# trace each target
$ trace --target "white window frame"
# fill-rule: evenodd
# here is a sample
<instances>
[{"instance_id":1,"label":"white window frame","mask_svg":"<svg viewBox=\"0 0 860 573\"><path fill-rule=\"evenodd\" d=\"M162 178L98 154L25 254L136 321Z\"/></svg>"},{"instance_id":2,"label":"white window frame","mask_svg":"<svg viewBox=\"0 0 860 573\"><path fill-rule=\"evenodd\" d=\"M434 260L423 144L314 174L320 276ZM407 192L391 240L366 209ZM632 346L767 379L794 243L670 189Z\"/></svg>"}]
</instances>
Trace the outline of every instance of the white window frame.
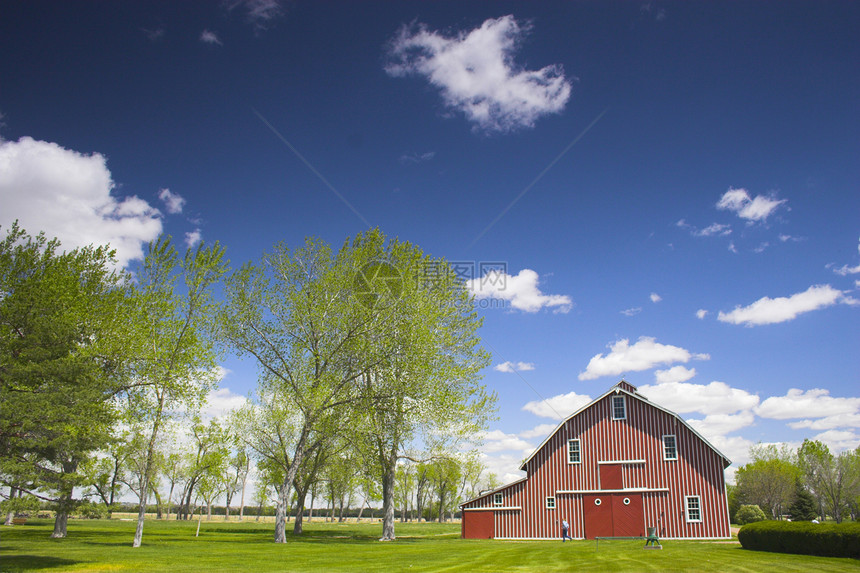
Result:
<instances>
[{"instance_id":1,"label":"white window frame","mask_svg":"<svg viewBox=\"0 0 860 573\"><path fill-rule=\"evenodd\" d=\"M685 496L685 513L686 521L692 523L698 523L702 522L703 509L702 507L701 496L697 495L691 495L689 496ZM690 504L691 500L695 500L696 507L692 509ZM692 518L692 511L696 511L698 514L698 518Z\"/></svg>"},{"instance_id":2,"label":"white window frame","mask_svg":"<svg viewBox=\"0 0 860 573\"><path fill-rule=\"evenodd\" d=\"M581 439L568 439L568 464L582 464L582 456ZM576 447L577 460L572 460L572 455L571 446L575 441Z\"/></svg>"},{"instance_id":3,"label":"white window frame","mask_svg":"<svg viewBox=\"0 0 860 573\"><path fill-rule=\"evenodd\" d=\"M611 404L612 408L612 420L623 420L627 419L626 404L626 396L622 395L613 395ZM623 416L619 417L616 416L616 400L620 398L623 411Z\"/></svg>"},{"instance_id":4,"label":"white window frame","mask_svg":"<svg viewBox=\"0 0 860 573\"><path fill-rule=\"evenodd\" d=\"M504 498L502 493L494 493L493 500L493 505L496 506L502 506L504 502Z\"/></svg>"},{"instance_id":5,"label":"white window frame","mask_svg":"<svg viewBox=\"0 0 860 573\"><path fill-rule=\"evenodd\" d=\"M545 503L546 509L551 510L555 510L556 508L556 500L555 496L547 496L545 499Z\"/></svg>"},{"instance_id":6,"label":"white window frame","mask_svg":"<svg viewBox=\"0 0 860 573\"><path fill-rule=\"evenodd\" d=\"M663 459L666 461L677 461L678 455L677 436L673 434L662 435L663 453ZM669 457L667 453L668 450L666 442L666 438L672 438L673 442L672 448L674 451L674 457Z\"/></svg>"}]
</instances>

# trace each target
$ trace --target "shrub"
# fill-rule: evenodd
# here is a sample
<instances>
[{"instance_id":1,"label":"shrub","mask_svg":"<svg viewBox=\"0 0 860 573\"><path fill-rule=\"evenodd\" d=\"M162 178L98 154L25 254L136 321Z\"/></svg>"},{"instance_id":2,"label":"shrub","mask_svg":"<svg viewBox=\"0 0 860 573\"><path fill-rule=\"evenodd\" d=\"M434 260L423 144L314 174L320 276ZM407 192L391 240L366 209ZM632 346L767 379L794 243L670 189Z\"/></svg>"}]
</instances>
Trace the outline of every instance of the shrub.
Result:
<instances>
[{"instance_id":1,"label":"shrub","mask_svg":"<svg viewBox=\"0 0 860 573\"><path fill-rule=\"evenodd\" d=\"M817 524L809 522L796 522L764 521L746 525L738 532L738 538L745 549L776 552L837 557L860 557L860 523L824 524Z\"/></svg>"},{"instance_id":2,"label":"shrub","mask_svg":"<svg viewBox=\"0 0 860 573\"><path fill-rule=\"evenodd\" d=\"M80 504L75 513L83 518L90 519L102 519L107 516L108 510L106 506L102 504L97 504L87 501Z\"/></svg>"},{"instance_id":3,"label":"shrub","mask_svg":"<svg viewBox=\"0 0 860 573\"><path fill-rule=\"evenodd\" d=\"M735 515L736 524L743 525L766 520L766 517L762 509L757 505L742 505Z\"/></svg>"}]
</instances>

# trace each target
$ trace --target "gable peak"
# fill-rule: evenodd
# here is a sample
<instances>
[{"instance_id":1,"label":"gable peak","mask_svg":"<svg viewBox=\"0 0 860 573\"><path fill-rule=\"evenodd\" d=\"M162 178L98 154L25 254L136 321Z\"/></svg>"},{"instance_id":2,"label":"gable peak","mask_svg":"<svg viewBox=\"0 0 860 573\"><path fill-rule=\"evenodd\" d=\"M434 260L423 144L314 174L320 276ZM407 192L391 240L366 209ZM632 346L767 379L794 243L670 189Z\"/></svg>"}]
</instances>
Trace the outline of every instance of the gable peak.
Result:
<instances>
[{"instance_id":1,"label":"gable peak","mask_svg":"<svg viewBox=\"0 0 860 573\"><path fill-rule=\"evenodd\" d=\"M625 380L623 379L612 388L616 391L616 393L620 390L624 390L631 393L637 393L637 388Z\"/></svg>"}]
</instances>

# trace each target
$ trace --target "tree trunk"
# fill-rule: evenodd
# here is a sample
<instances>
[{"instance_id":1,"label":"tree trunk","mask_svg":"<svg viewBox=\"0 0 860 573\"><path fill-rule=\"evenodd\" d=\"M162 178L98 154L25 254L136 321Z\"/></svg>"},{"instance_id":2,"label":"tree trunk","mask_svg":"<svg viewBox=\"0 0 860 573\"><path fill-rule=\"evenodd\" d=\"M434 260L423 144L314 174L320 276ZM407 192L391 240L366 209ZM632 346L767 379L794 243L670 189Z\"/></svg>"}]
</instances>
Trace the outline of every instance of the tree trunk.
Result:
<instances>
[{"instance_id":1,"label":"tree trunk","mask_svg":"<svg viewBox=\"0 0 860 573\"><path fill-rule=\"evenodd\" d=\"M304 496L301 496L301 500L297 500L296 507L296 516L294 525L293 530L293 535L301 535L303 532L303 514L305 509L303 499L304 501Z\"/></svg>"},{"instance_id":2,"label":"tree trunk","mask_svg":"<svg viewBox=\"0 0 860 573\"><path fill-rule=\"evenodd\" d=\"M69 485L61 491L58 503L55 519L54 529L50 538L65 538L67 535L67 526L69 514L73 507L73 486ZM63 462L62 467L64 476L74 473L77 469L78 462L73 461L69 462Z\"/></svg>"},{"instance_id":3,"label":"tree trunk","mask_svg":"<svg viewBox=\"0 0 860 573\"><path fill-rule=\"evenodd\" d=\"M289 487L287 486L286 481L278 487L278 498L276 504L274 541L277 543L286 543L286 537L285 533L286 523L286 513L288 502Z\"/></svg>"},{"instance_id":4,"label":"tree trunk","mask_svg":"<svg viewBox=\"0 0 860 573\"><path fill-rule=\"evenodd\" d=\"M307 496L309 485L304 485L303 489L299 490L297 487L296 510L296 517L293 530L293 535L301 535L303 532L303 515L305 507L305 500Z\"/></svg>"},{"instance_id":5,"label":"tree trunk","mask_svg":"<svg viewBox=\"0 0 860 573\"><path fill-rule=\"evenodd\" d=\"M395 540L395 510L394 495L396 472L396 459L392 457L395 463L389 463L382 478L383 502L383 533L380 541L391 541Z\"/></svg>"},{"instance_id":6,"label":"tree trunk","mask_svg":"<svg viewBox=\"0 0 860 573\"><path fill-rule=\"evenodd\" d=\"M54 529L51 535L51 538L65 538L67 535L68 509L62 510L58 509L55 518Z\"/></svg>"},{"instance_id":7,"label":"tree trunk","mask_svg":"<svg viewBox=\"0 0 860 573\"><path fill-rule=\"evenodd\" d=\"M247 471L242 481L241 496L240 501L239 520L241 521L243 520L245 501L245 493L247 477Z\"/></svg>"},{"instance_id":8,"label":"tree trunk","mask_svg":"<svg viewBox=\"0 0 860 573\"><path fill-rule=\"evenodd\" d=\"M13 525L14 511L10 510L7 513L6 519L4 525L10 526ZM9 501L11 501L18 495L20 498L20 493L18 489L14 487L10 487Z\"/></svg>"},{"instance_id":9,"label":"tree trunk","mask_svg":"<svg viewBox=\"0 0 860 573\"><path fill-rule=\"evenodd\" d=\"M304 449L307 438L307 430L304 429L297 444L294 457L282 484L280 488L280 493L278 505L280 510L280 519L276 510L276 518L274 538L276 543L287 543L285 530L286 524L285 516L286 510L289 500L286 496L289 494L294 484L296 474L303 459Z\"/></svg>"},{"instance_id":10,"label":"tree trunk","mask_svg":"<svg viewBox=\"0 0 860 573\"><path fill-rule=\"evenodd\" d=\"M162 506L162 500L158 491L156 487L152 487L152 493L154 494L156 502L156 519L160 520L163 519Z\"/></svg>"},{"instance_id":11,"label":"tree trunk","mask_svg":"<svg viewBox=\"0 0 860 573\"><path fill-rule=\"evenodd\" d=\"M169 493L167 500L167 518L169 521L171 510L172 498L173 492L174 494L175 483L171 482Z\"/></svg>"}]
</instances>

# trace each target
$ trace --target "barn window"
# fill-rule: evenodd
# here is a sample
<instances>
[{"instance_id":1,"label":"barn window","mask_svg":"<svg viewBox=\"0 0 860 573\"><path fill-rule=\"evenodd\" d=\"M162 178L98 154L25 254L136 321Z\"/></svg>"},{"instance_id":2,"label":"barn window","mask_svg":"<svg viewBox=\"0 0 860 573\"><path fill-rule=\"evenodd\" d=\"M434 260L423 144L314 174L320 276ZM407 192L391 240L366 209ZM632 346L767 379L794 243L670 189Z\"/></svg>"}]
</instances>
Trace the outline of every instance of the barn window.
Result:
<instances>
[{"instance_id":1,"label":"barn window","mask_svg":"<svg viewBox=\"0 0 860 573\"><path fill-rule=\"evenodd\" d=\"M503 505L503 494L501 493L495 493L494 495L493 504L499 506Z\"/></svg>"},{"instance_id":2,"label":"barn window","mask_svg":"<svg viewBox=\"0 0 860 573\"><path fill-rule=\"evenodd\" d=\"M546 499L546 508L549 509L555 509L556 507L556 501L554 496L547 496Z\"/></svg>"},{"instance_id":3,"label":"barn window","mask_svg":"<svg viewBox=\"0 0 860 573\"><path fill-rule=\"evenodd\" d=\"M688 522L702 522L701 507L701 501L699 496L685 496L686 512L686 517Z\"/></svg>"},{"instance_id":4,"label":"barn window","mask_svg":"<svg viewBox=\"0 0 860 573\"><path fill-rule=\"evenodd\" d=\"M619 396L617 395L612 397L613 417L614 420L619 420L626 419L626 411L625 396Z\"/></svg>"},{"instance_id":5,"label":"barn window","mask_svg":"<svg viewBox=\"0 0 860 573\"><path fill-rule=\"evenodd\" d=\"M676 435L664 435L663 438L664 460L677 460Z\"/></svg>"},{"instance_id":6,"label":"barn window","mask_svg":"<svg viewBox=\"0 0 860 573\"><path fill-rule=\"evenodd\" d=\"M568 441L568 464L576 464L581 463L580 439L572 439Z\"/></svg>"}]
</instances>

